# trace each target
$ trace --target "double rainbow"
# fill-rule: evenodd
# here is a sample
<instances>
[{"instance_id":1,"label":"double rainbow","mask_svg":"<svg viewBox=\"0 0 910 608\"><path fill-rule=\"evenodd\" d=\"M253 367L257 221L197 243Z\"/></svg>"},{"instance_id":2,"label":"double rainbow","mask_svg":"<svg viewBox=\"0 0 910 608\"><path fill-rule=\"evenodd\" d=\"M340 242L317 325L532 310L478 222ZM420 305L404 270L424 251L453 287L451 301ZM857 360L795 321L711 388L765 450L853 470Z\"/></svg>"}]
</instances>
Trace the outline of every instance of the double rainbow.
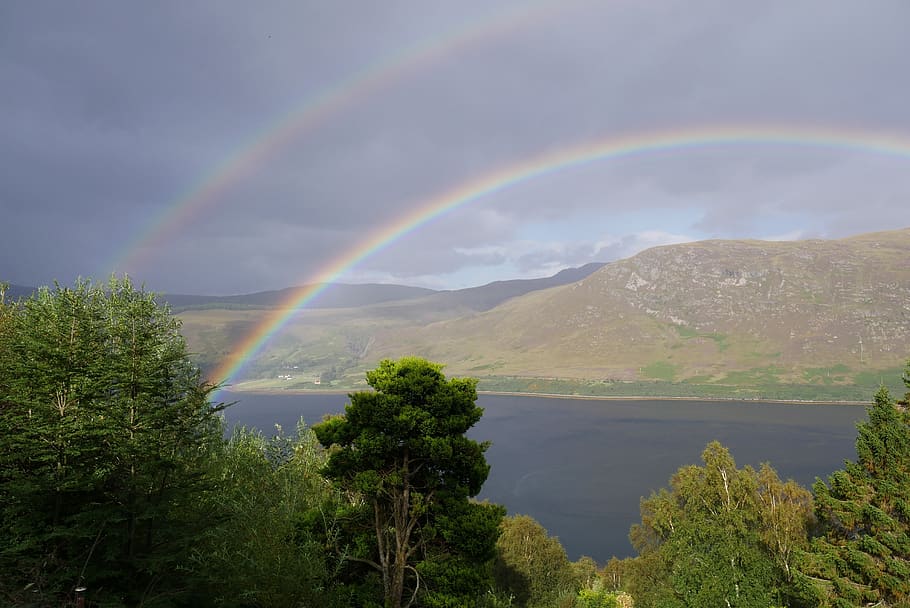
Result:
<instances>
[{"instance_id":1,"label":"double rainbow","mask_svg":"<svg viewBox=\"0 0 910 608\"><path fill-rule=\"evenodd\" d=\"M234 350L213 373L213 380L224 383L232 381L247 363L261 351L273 336L280 332L298 310L308 304L333 282L359 263L409 233L453 211L524 182L573 167L620 158L670 151L682 152L689 149L709 147L770 145L804 148L839 149L872 154L910 158L910 138L894 134L857 130L787 126L756 127L728 126L704 127L634 134L591 141L536 156L492 171L414 205L406 215L395 218L365 237L357 247L341 253L306 280L307 286L294 291L237 344Z\"/></svg>"},{"instance_id":2,"label":"double rainbow","mask_svg":"<svg viewBox=\"0 0 910 608\"><path fill-rule=\"evenodd\" d=\"M99 274L121 271L139 266L172 236L223 200L223 195L262 166L272 157L291 143L316 130L338 115L390 86L459 52L507 36L510 32L544 23L554 12L567 9L565 0L536 0L519 4L517 8L485 15L441 33L437 33L418 42L381 58L297 104L290 110L269 123L235 147L234 151L194 183L192 187L163 208L157 215L145 222L144 229L137 234L106 263Z\"/></svg>"}]
</instances>

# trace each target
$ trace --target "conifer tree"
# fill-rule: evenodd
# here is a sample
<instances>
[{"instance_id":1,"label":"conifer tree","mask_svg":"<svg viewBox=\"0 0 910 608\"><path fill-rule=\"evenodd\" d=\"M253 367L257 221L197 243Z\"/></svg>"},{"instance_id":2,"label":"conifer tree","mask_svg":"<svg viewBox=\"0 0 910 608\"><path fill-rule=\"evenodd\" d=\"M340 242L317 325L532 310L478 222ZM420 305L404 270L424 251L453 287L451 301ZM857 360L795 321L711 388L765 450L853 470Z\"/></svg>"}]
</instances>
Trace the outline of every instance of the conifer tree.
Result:
<instances>
[{"instance_id":1,"label":"conifer tree","mask_svg":"<svg viewBox=\"0 0 910 608\"><path fill-rule=\"evenodd\" d=\"M366 377L374 392L353 393L345 415L328 419L312 429L330 454L324 473L343 489L358 496L348 520L349 559L373 569L381 579L385 605L390 608L415 605L438 606L471 605L492 583L490 568L503 509L495 505L470 502L469 498L477 495L490 470L483 455L487 445L469 439L464 435L480 418L483 410L476 405L476 379L446 379L439 365L413 356L394 361L385 360Z\"/></svg>"},{"instance_id":2,"label":"conifer tree","mask_svg":"<svg viewBox=\"0 0 910 608\"><path fill-rule=\"evenodd\" d=\"M856 443L857 461L846 463L845 468L832 474L826 483L819 479L814 485L817 514L824 534L814 542L803 569L816 583L825 604L840 607L872 605L910 606L910 415L905 404L895 403L884 386L876 393L873 404L868 411L868 421L859 423ZM904 381L910 389L910 378L904 373Z\"/></svg>"},{"instance_id":3,"label":"conifer tree","mask_svg":"<svg viewBox=\"0 0 910 608\"><path fill-rule=\"evenodd\" d=\"M88 585L90 598L115 603L154 605L156 598L170 603L182 593L182 580L172 576L208 518L198 510L198 497L206 491L203 462L210 443L221 440L220 424L207 398L211 389L188 360L178 321L155 303L153 295L133 288L129 280L113 279L104 286L80 280L73 288L42 289L26 301L0 304L0 573L0 602L20 603L24 597L50 606L71 595L75 586Z\"/></svg>"}]
</instances>

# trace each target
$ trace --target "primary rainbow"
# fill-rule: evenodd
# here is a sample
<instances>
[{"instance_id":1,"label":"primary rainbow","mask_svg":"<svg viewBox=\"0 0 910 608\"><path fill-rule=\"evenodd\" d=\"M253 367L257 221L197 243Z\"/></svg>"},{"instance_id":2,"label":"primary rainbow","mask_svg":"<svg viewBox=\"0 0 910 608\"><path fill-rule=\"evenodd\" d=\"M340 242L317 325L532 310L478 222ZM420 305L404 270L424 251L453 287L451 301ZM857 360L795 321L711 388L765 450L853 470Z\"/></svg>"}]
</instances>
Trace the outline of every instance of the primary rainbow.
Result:
<instances>
[{"instance_id":1,"label":"primary rainbow","mask_svg":"<svg viewBox=\"0 0 910 608\"><path fill-rule=\"evenodd\" d=\"M456 209L526 181L569 168L600 161L665 151L674 151L706 146L767 144L815 148L833 148L910 158L910 137L887 133L845 129L774 126L766 127L710 126L705 127L625 135L591 141L549 152L495 170L417 204L405 215L395 218L366 237L360 245L339 255L325 265L323 269L307 279L307 286L295 291L273 311L268 314L237 346L234 351L213 373L213 380L226 383L233 379L245 364L259 353L270 339L283 328L298 310L309 303L332 283L357 264L412 231Z\"/></svg>"},{"instance_id":2,"label":"primary rainbow","mask_svg":"<svg viewBox=\"0 0 910 608\"><path fill-rule=\"evenodd\" d=\"M303 135L317 128L333 116L408 75L468 47L493 39L519 27L532 26L543 21L556 10L565 10L565 0L537 0L521 4L516 8L480 18L426 39L379 59L308 98L251 136L185 192L163 208L153 219L106 263L99 275L121 271L142 263L143 259L158 248L167 238L191 223L193 219L220 201L223 194L259 167L274 154Z\"/></svg>"}]
</instances>

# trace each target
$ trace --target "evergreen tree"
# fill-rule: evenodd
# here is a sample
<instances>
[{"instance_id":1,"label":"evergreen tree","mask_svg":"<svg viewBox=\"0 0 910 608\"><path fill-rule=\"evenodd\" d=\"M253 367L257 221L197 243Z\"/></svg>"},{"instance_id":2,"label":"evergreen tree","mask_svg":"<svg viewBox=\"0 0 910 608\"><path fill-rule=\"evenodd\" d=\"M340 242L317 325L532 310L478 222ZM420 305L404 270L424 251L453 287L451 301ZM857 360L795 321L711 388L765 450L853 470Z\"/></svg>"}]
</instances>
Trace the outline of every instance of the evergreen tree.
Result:
<instances>
[{"instance_id":1,"label":"evergreen tree","mask_svg":"<svg viewBox=\"0 0 910 608\"><path fill-rule=\"evenodd\" d=\"M910 606L910 416L905 405L895 404L886 388L880 388L868 413L868 421L859 423L856 443L857 461L846 463L845 468L832 474L826 483L818 479L814 485L817 515L824 534L813 543L812 552L806 555L803 571L816 582L820 596L827 605L842 607L872 605ZM910 379L906 373L903 379L910 389Z\"/></svg>"},{"instance_id":2,"label":"evergreen tree","mask_svg":"<svg viewBox=\"0 0 910 608\"><path fill-rule=\"evenodd\" d=\"M412 606L419 597L422 605L437 606L470 605L491 586L490 566L503 508L468 501L478 493L490 470L483 455L487 445L469 439L464 435L480 418L483 410L476 406L476 381L472 379L446 379L439 365L412 356L395 361L386 360L366 375L373 392L354 393L344 415L328 419L312 428L322 445L331 449L324 474L352 496L351 506L344 515L347 558L378 573L386 607Z\"/></svg>"},{"instance_id":3,"label":"evergreen tree","mask_svg":"<svg viewBox=\"0 0 910 608\"><path fill-rule=\"evenodd\" d=\"M219 419L207 400L211 389L188 361L185 344L178 332L179 323L155 303L151 294L133 288L130 281L113 279L104 287L81 281L73 288L43 289L25 302L0 304L0 573L0 591L10 603L57 603L79 585L88 585L90 597L115 605L174 603L184 590L183 582L173 575L209 517L198 510L198 497L208 490L204 474L209 447L221 440Z\"/></svg>"}]
</instances>

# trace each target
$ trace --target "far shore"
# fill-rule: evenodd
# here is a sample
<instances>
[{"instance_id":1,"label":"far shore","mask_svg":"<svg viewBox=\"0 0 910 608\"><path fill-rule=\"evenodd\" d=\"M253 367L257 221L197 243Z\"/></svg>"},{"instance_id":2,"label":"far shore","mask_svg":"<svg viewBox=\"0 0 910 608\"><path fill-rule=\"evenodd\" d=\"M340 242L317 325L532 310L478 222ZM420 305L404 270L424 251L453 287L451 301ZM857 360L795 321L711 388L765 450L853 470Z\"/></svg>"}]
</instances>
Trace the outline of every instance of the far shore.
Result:
<instances>
[{"instance_id":1,"label":"far shore","mask_svg":"<svg viewBox=\"0 0 910 608\"><path fill-rule=\"evenodd\" d=\"M681 397L669 396L631 396L560 394L548 393L478 390L478 395L510 396L534 398L584 400L593 401L684 401L729 402L806 405L848 405L867 406L871 404L871 399L867 401L844 400L840 401L826 401L791 399L773 399L722 397L710 397L688 396ZM248 389L228 386L221 389L221 392L275 395L293 395L346 394L368 389L360 388L343 389L339 388L327 389L274 389L258 388Z\"/></svg>"}]
</instances>

